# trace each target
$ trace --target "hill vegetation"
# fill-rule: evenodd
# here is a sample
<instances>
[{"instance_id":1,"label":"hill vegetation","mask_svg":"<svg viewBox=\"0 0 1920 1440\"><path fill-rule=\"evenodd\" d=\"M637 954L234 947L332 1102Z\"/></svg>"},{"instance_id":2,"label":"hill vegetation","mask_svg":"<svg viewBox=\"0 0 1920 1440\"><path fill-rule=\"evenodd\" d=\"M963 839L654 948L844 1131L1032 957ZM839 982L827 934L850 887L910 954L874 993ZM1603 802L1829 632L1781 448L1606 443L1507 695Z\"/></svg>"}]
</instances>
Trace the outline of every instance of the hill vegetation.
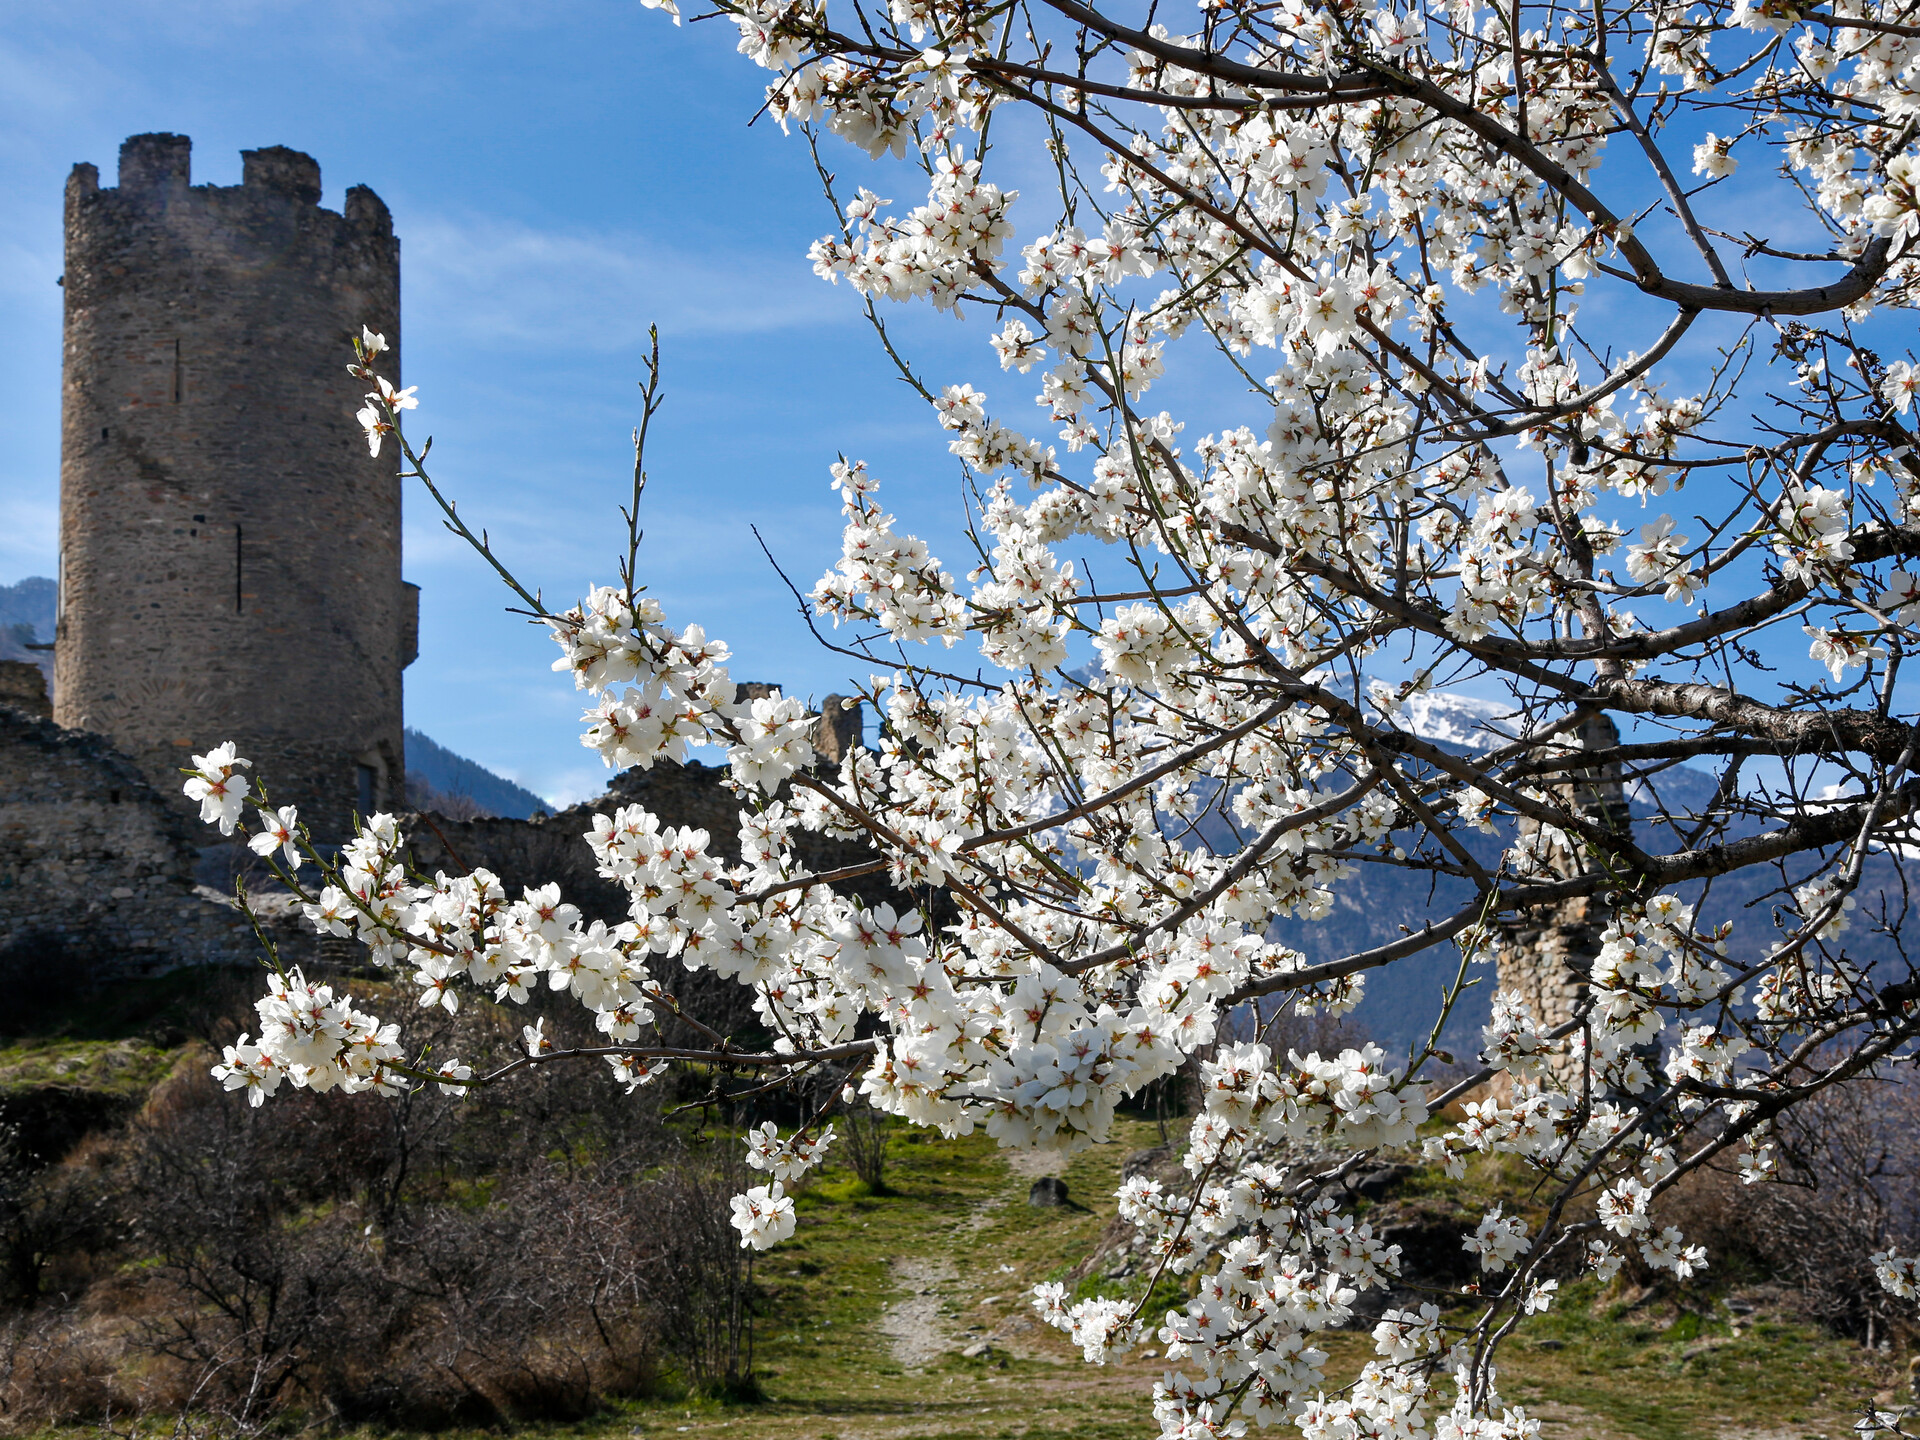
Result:
<instances>
[{"instance_id":1,"label":"hill vegetation","mask_svg":"<svg viewBox=\"0 0 1920 1440\"><path fill-rule=\"evenodd\" d=\"M409 802L419 808L430 808L462 819L485 815L525 819L551 808L539 795L444 747L419 730L409 727L405 732L406 760Z\"/></svg>"},{"instance_id":2,"label":"hill vegetation","mask_svg":"<svg viewBox=\"0 0 1920 1440\"><path fill-rule=\"evenodd\" d=\"M863 1179L846 1144L800 1194L796 1237L750 1264L725 1221L745 1115L702 1110L697 1086L624 1097L593 1073L544 1069L502 1102L309 1096L253 1110L205 1078L212 1044L233 1031L245 977L177 974L113 1011L82 1005L38 1014L0 1050L0 1245L7 1295L0 1344L0 1425L15 1433L96 1434L104 1421L232 1435L322 1430L338 1434L710 1435L728 1440L1111 1440L1152 1432L1150 1390L1163 1362L1152 1342L1109 1368L1092 1367L1030 1312L1029 1288L1056 1279L1077 1295L1146 1296L1152 1310L1184 1303L1184 1283L1152 1275L1113 1206L1122 1170L1177 1180L1181 1125L1130 1113L1109 1143L1064 1161L879 1123L883 1162ZM1734 1210L1705 1183L1687 1194L1690 1232L1715 1238L1715 1268L1686 1285L1627 1270L1610 1286L1570 1278L1561 1301L1503 1358L1503 1390L1542 1419L1548 1440L1845 1436L1859 1405L1903 1381L1910 1331L1830 1308ZM1387 1154L1351 1181L1355 1211L1404 1249L1404 1302L1460 1283L1459 1224L1471 1209L1497 1200L1523 1215L1537 1202L1512 1162L1480 1161L1458 1187L1406 1154ZM1345 1382L1371 1352L1368 1314L1328 1338L1330 1387ZM480 1054L499 1018L485 1012L447 1019L441 1040ZM1063 1180L1066 1204L1029 1205L1035 1180Z\"/></svg>"}]
</instances>

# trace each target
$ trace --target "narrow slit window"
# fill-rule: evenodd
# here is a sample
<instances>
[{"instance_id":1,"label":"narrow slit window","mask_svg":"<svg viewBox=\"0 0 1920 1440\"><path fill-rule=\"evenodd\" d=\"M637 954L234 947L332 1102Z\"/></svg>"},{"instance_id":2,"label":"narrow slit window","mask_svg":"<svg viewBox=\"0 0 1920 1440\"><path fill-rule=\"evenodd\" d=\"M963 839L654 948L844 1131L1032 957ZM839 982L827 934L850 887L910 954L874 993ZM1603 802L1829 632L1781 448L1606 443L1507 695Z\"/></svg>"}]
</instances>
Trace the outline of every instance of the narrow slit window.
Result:
<instances>
[{"instance_id":1,"label":"narrow slit window","mask_svg":"<svg viewBox=\"0 0 1920 1440\"><path fill-rule=\"evenodd\" d=\"M182 400L182 372L181 341L176 337L173 347L172 403L179 404Z\"/></svg>"},{"instance_id":2,"label":"narrow slit window","mask_svg":"<svg viewBox=\"0 0 1920 1440\"><path fill-rule=\"evenodd\" d=\"M244 612L243 569L243 527L236 522L234 529L235 588L234 593L236 615Z\"/></svg>"},{"instance_id":3,"label":"narrow slit window","mask_svg":"<svg viewBox=\"0 0 1920 1440\"><path fill-rule=\"evenodd\" d=\"M358 809L363 818L374 813L376 796L375 791L376 773L373 767L364 764L356 765Z\"/></svg>"}]
</instances>

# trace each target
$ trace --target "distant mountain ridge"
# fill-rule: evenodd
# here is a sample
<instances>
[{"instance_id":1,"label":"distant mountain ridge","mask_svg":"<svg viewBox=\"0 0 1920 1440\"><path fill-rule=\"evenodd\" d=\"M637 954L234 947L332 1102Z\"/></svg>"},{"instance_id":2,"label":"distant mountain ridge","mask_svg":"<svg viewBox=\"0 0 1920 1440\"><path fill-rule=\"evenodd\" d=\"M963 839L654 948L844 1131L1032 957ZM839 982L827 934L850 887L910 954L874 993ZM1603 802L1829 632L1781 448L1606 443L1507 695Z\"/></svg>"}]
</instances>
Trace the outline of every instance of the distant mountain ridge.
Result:
<instances>
[{"instance_id":1,"label":"distant mountain ridge","mask_svg":"<svg viewBox=\"0 0 1920 1440\"><path fill-rule=\"evenodd\" d=\"M27 624L35 633L36 639L51 640L56 617L56 585L53 579L36 576L25 578L11 585L0 585L0 626Z\"/></svg>"},{"instance_id":2,"label":"distant mountain ridge","mask_svg":"<svg viewBox=\"0 0 1920 1440\"><path fill-rule=\"evenodd\" d=\"M405 752L411 802L445 810L445 803L435 806L435 799L457 798L469 802L476 812L502 817L524 819L552 808L537 794L444 747L418 730L410 727L405 730ZM415 794L417 778L430 793Z\"/></svg>"},{"instance_id":3,"label":"distant mountain ridge","mask_svg":"<svg viewBox=\"0 0 1920 1440\"><path fill-rule=\"evenodd\" d=\"M1310 963L1320 963L1385 944L1464 907L1474 894L1466 880L1362 862L1351 877L1334 887L1334 909L1319 922L1288 918L1273 925L1273 936L1302 951ZM1442 944L1374 974L1353 1019L1390 1050L1401 1053L1427 1039L1443 991L1458 974L1459 952ZM1714 880L1683 882L1672 887L1684 903L1697 905L1703 925L1734 921L1728 954L1735 965L1755 965L1777 937L1773 908L1790 903L1791 881L1787 870L1755 865ZM1413 697L1397 723L1412 733L1462 755L1489 750L1520 732L1511 707L1493 701L1443 692ZM1656 818L1664 811L1679 817L1704 815L1714 803L1718 777L1704 768L1682 763L1628 784L1636 842L1650 855L1681 849L1682 837ZM1869 915L1893 929L1905 908L1905 889L1891 856L1875 852L1866 861L1858 893L1861 914L1841 945L1857 965L1895 967L1905 963L1896 939L1870 930ZM1468 988L1447 1020L1442 1040L1455 1054L1474 1054L1496 982L1495 967L1482 961L1467 970ZM1491 870L1514 837L1511 822L1502 822L1494 835L1457 831L1457 839ZM1760 822L1740 816L1727 827L1725 840L1758 833Z\"/></svg>"},{"instance_id":4,"label":"distant mountain ridge","mask_svg":"<svg viewBox=\"0 0 1920 1440\"><path fill-rule=\"evenodd\" d=\"M38 665L46 676L50 694L52 685L53 652L28 648L31 644L52 642L56 620L57 585L53 579L35 576L25 578L10 585L0 585L0 660L20 660Z\"/></svg>"},{"instance_id":5,"label":"distant mountain ridge","mask_svg":"<svg viewBox=\"0 0 1920 1440\"><path fill-rule=\"evenodd\" d=\"M1288 917L1274 922L1270 936L1301 951L1310 963L1322 963L1379 946L1457 911L1471 900L1474 888L1463 879L1362 862L1351 876L1333 887L1333 911L1318 921ZM1426 1040L1445 990L1458 975L1459 953L1452 945L1440 945L1369 975L1365 997L1352 1015L1355 1022L1391 1052L1402 1054ZM1392 721L1403 730L1460 756L1482 755L1519 736L1525 728L1514 705L1501 701L1442 690L1412 695ZM1703 769L1682 764L1628 788L1640 844L1654 854L1676 847L1674 835L1649 823L1662 807L1681 815L1702 813L1713 802L1717 777ZM1457 1054L1469 1056L1477 1049L1480 1027L1486 1023L1496 978L1493 965L1482 963L1468 969L1468 987L1448 1017L1441 1043ZM1767 891L1770 882L1757 873L1723 879L1710 906L1711 918L1739 918L1740 905ZM1513 838L1511 824L1502 824L1495 836L1469 831L1458 837L1482 864L1493 870ZM1215 834L1203 822L1203 831L1216 845L1235 845L1223 824ZM1760 931L1750 920L1735 943L1756 946ZM1697 883L1677 888L1690 903L1703 888ZM1352 684L1334 679L1328 686L1351 697ZM1376 713L1362 683L1362 708Z\"/></svg>"}]
</instances>

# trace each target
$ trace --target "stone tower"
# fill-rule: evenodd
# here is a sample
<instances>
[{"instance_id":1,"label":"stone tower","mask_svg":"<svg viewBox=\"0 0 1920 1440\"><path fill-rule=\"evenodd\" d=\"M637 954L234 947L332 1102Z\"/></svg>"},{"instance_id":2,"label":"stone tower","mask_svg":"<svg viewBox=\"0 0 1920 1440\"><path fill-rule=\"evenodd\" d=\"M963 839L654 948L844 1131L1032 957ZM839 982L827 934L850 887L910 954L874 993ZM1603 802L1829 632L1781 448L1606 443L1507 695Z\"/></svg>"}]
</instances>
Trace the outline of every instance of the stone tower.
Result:
<instances>
[{"instance_id":1,"label":"stone tower","mask_svg":"<svg viewBox=\"0 0 1920 1440\"><path fill-rule=\"evenodd\" d=\"M1541 1030L1555 1029L1571 1019L1585 993L1612 912L1604 891L1518 912L1504 925L1496 956L1499 986L1522 996ZM1632 839L1631 807L1620 763L1610 761L1566 770L1548 792L1565 810L1626 843ZM1548 874L1568 878L1596 873L1602 866L1584 842L1563 835L1543 845L1538 822L1524 817L1518 826L1521 842L1538 848ZM1609 716L1598 712L1585 717L1570 740L1576 751L1611 752L1621 744L1618 729ZM1564 1079L1573 1073L1564 1059L1560 1066ZM1625 872L1618 877L1623 888L1634 878Z\"/></svg>"},{"instance_id":2,"label":"stone tower","mask_svg":"<svg viewBox=\"0 0 1920 1440\"><path fill-rule=\"evenodd\" d=\"M348 375L351 339L367 324L390 341L383 372L399 381L399 249L387 208L369 188L348 189L341 214L321 208L320 168L312 158L281 146L244 152L241 186L192 186L188 137L150 133L121 146L117 188L101 188L95 165L77 164L67 182L60 584L55 717L61 725L104 733L170 795L192 753L232 738L281 803L294 802L322 840L341 839L351 811L398 807L403 792L402 671L416 652L417 590L401 580L401 497L392 452L372 459L353 416L365 386Z\"/></svg>"}]
</instances>

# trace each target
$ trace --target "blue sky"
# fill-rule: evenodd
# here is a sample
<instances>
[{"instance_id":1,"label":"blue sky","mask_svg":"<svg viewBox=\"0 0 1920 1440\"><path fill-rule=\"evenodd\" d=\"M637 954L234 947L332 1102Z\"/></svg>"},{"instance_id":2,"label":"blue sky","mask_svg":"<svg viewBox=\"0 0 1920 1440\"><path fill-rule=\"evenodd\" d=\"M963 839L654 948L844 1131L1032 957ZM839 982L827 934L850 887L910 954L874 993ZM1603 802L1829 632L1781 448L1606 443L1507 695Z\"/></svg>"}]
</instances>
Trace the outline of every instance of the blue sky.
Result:
<instances>
[{"instance_id":1,"label":"blue sky","mask_svg":"<svg viewBox=\"0 0 1920 1440\"><path fill-rule=\"evenodd\" d=\"M0 215L0 385L9 442L0 452L0 583L53 571L56 560L62 184L73 162L94 161L110 184L121 139L167 129L192 136L196 182L238 183L241 148L286 143L319 159L330 208L353 183L369 183L391 206L402 242L405 381L422 389L415 433L435 435L434 472L527 580L569 600L589 581L611 581L647 325L660 325L669 393L652 448L642 575L679 623L698 619L735 646L734 674L817 696L844 685L849 665L814 646L748 530L755 523L803 588L838 555L838 519L826 469L838 452L865 457L890 480L889 504L930 536L952 537L962 513L957 471L930 416L887 369L850 293L813 278L804 251L832 223L800 138L745 123L760 103L761 78L714 25L678 28L630 1L562 5L185 2L25 7L0 36L0 186L12 201ZM555 799L598 793L607 775L578 741L580 703L567 681L548 673L552 644L503 611L506 595L470 552L440 531L418 491L407 497L406 576L423 587L422 656L407 675L408 720L441 741ZM985 342L930 316L899 315L921 356Z\"/></svg>"},{"instance_id":2,"label":"blue sky","mask_svg":"<svg viewBox=\"0 0 1920 1440\"><path fill-rule=\"evenodd\" d=\"M958 573L967 569L958 471L926 409L904 389L867 330L853 294L815 279L804 251L832 223L801 140L747 121L762 100L762 74L735 55L725 23L676 28L632 0L546 5L179 0L164 4L78 2L22 10L0 39L0 259L0 387L10 442L0 450L0 583L55 569L62 185L74 161L94 161L109 178L123 137L155 129L192 135L197 181L237 183L240 149L286 143L319 159L331 207L351 183L371 184L391 206L403 247L405 381L422 391L413 434L435 436L434 473L525 580L566 604L588 584L612 580L648 324L662 330L669 401L654 433L641 574L678 624L698 620L735 647L734 674L816 697L846 684L850 664L816 647L751 535L755 524L803 588L838 555L838 520L826 469L839 452L867 460L886 483L881 498ZM408 496L406 576L423 587L422 656L407 675L408 720L446 745L561 802L599 793L607 773L578 742L580 701L549 669L551 642L504 611L505 592L414 492ZM982 384L1016 422L1036 384L998 375L979 318L961 327L919 305L889 308L889 324L932 382ZM1155 397L1196 427L1264 422L1222 365L1172 375ZM1594 292L1585 317L1623 350L1646 348L1667 319L1664 308ZM1730 229L1754 212L1767 162L1758 155L1702 205ZM862 181L909 206L925 188L899 169L882 185L857 151L833 144L845 194ZM1048 176L1001 165L994 178L1032 192L1015 222L1044 221ZM1703 365L1737 328L1726 321L1698 325L1680 354ZM1686 520L1708 496L1655 502ZM1804 675L1804 649L1792 648L1775 658ZM1777 241L1811 240L1792 217Z\"/></svg>"}]
</instances>

